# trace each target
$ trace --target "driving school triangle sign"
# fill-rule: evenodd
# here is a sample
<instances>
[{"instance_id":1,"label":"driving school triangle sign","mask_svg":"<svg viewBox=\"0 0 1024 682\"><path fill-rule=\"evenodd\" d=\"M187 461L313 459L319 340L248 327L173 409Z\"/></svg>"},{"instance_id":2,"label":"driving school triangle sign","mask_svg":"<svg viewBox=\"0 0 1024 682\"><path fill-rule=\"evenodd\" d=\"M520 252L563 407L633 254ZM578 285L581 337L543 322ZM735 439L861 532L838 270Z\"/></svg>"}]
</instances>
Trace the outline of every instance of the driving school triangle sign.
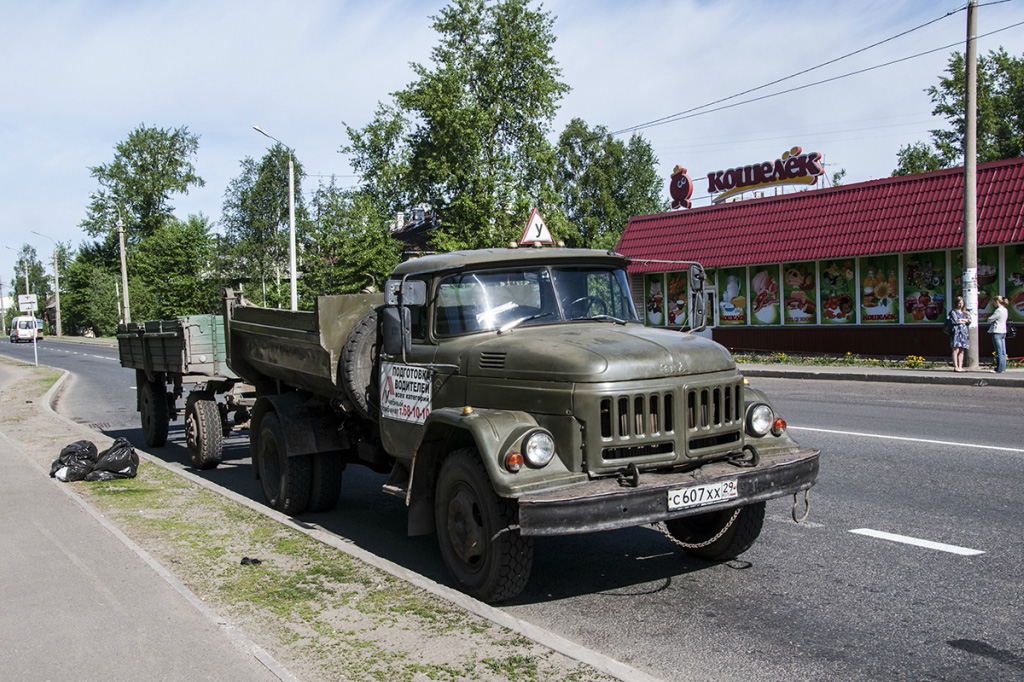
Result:
<instances>
[{"instance_id":1,"label":"driving school triangle sign","mask_svg":"<svg viewBox=\"0 0 1024 682\"><path fill-rule=\"evenodd\" d=\"M520 244L532 244L536 243L547 244L553 244L554 240L548 228L536 208L533 208L520 240Z\"/></svg>"}]
</instances>

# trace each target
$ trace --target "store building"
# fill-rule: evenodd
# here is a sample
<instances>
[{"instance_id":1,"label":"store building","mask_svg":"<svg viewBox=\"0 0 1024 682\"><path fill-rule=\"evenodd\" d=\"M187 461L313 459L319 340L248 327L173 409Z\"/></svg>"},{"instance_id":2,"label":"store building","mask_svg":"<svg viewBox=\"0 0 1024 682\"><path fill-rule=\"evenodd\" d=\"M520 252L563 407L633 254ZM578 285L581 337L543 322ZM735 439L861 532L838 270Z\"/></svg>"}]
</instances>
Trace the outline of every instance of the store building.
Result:
<instances>
[{"instance_id":1,"label":"store building","mask_svg":"<svg viewBox=\"0 0 1024 682\"><path fill-rule=\"evenodd\" d=\"M713 205L631 218L616 250L634 260L630 267L632 293L648 325L683 328L689 324L685 273L681 266L656 261L698 261L708 270L709 326L713 339L734 350L898 356L948 356L949 340L941 328L951 300L962 292L963 169L953 169ZM1024 158L978 164L977 222L980 358L985 359L993 352L985 321L994 310L993 295L1008 296L1010 323L1024 323ZM678 168L672 184L680 206L687 206L691 183L680 179ZM739 184L756 166L725 171L725 180Z\"/></svg>"}]
</instances>

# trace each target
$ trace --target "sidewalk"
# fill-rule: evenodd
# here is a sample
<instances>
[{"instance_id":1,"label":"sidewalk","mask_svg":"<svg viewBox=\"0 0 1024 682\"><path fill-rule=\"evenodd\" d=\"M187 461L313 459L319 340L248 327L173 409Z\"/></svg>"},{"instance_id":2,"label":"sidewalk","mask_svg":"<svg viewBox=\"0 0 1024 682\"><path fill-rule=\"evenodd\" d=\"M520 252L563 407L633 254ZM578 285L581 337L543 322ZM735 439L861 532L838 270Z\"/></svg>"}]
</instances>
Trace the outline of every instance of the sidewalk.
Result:
<instances>
[{"instance_id":1,"label":"sidewalk","mask_svg":"<svg viewBox=\"0 0 1024 682\"><path fill-rule=\"evenodd\" d=\"M785 378L840 381L888 382L972 386L988 386L1024 388L1024 369L1009 369L1005 372L997 374L985 369L977 371L953 372L951 368L925 369L903 369L880 367L767 364L738 364L741 373L748 377Z\"/></svg>"},{"instance_id":2,"label":"sidewalk","mask_svg":"<svg viewBox=\"0 0 1024 682\"><path fill-rule=\"evenodd\" d=\"M192 679L233 681L246 680L273 682L295 679L253 643L229 629L191 593L85 503L47 475L34 449L40 445L38 437L29 441L17 428L26 418L18 412L38 409L31 402L5 395L1 414L0 459L4 476L0 477L0 584L4 585L0 599L0 667L6 680L93 680L106 682ZM0 391L12 382L12 369L0 365ZM105 449L101 433L91 439ZM47 435L56 436L56 423Z\"/></svg>"}]
</instances>

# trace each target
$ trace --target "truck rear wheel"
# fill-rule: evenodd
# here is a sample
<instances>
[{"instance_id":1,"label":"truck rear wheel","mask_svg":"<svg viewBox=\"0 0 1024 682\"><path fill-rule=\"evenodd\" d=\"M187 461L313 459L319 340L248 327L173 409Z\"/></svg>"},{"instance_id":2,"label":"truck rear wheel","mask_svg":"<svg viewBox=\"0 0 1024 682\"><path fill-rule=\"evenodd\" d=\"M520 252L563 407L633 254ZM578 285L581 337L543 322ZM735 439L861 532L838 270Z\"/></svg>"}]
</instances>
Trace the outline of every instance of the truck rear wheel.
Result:
<instances>
[{"instance_id":1,"label":"truck rear wheel","mask_svg":"<svg viewBox=\"0 0 1024 682\"><path fill-rule=\"evenodd\" d=\"M287 457L285 446L286 441L277 415L271 412L264 415L260 423L258 462L261 485L268 505L284 514L299 515L307 509L311 484L311 464L309 455Z\"/></svg>"},{"instance_id":2,"label":"truck rear wheel","mask_svg":"<svg viewBox=\"0 0 1024 682\"><path fill-rule=\"evenodd\" d=\"M195 468L203 470L217 467L222 459L222 423L221 412L211 392L191 392L186 400L186 411L185 426L187 445L191 461Z\"/></svg>"},{"instance_id":3,"label":"truck rear wheel","mask_svg":"<svg viewBox=\"0 0 1024 682\"><path fill-rule=\"evenodd\" d=\"M336 506L340 493L345 464L339 452L321 452L311 455L311 481L308 511L313 512L331 511Z\"/></svg>"},{"instance_id":4,"label":"truck rear wheel","mask_svg":"<svg viewBox=\"0 0 1024 682\"><path fill-rule=\"evenodd\" d=\"M166 442L168 433L169 417L167 395L163 381L159 380L150 381L145 380L138 385L140 416L144 440L148 447L162 447Z\"/></svg>"},{"instance_id":5,"label":"truck rear wheel","mask_svg":"<svg viewBox=\"0 0 1024 682\"><path fill-rule=\"evenodd\" d=\"M749 549L757 539L762 529L765 513L765 502L758 502L739 508L722 510L668 520L664 523L668 534L692 556L710 561L722 561L734 558Z\"/></svg>"},{"instance_id":6,"label":"truck rear wheel","mask_svg":"<svg viewBox=\"0 0 1024 682\"><path fill-rule=\"evenodd\" d=\"M516 521L516 502L496 496L475 448L469 447L454 451L444 460L438 477L435 498L435 519L441 553L446 567L458 589L482 601L496 602L508 599L520 593L527 583L532 568L533 539L522 535L514 526Z\"/></svg>"},{"instance_id":7,"label":"truck rear wheel","mask_svg":"<svg viewBox=\"0 0 1024 682\"><path fill-rule=\"evenodd\" d=\"M376 421L379 413L378 342L378 312L374 310L364 316L355 326L349 334L342 348L339 366L342 386L359 413L364 418Z\"/></svg>"}]
</instances>

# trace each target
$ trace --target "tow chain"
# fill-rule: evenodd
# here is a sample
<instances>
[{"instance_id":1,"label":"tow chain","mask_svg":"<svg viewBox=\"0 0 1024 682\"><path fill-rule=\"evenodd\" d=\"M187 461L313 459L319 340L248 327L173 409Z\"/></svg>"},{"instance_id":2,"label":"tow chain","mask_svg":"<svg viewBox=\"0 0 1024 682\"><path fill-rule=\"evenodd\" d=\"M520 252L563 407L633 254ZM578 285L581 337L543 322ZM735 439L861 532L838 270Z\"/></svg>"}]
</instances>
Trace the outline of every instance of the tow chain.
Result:
<instances>
[{"instance_id":1,"label":"tow chain","mask_svg":"<svg viewBox=\"0 0 1024 682\"><path fill-rule=\"evenodd\" d=\"M709 546L721 538L729 529L733 524L742 510L742 507L737 507L734 511L732 516L724 527L714 536L708 540L700 543L688 543L681 541L673 536L671 534L663 524L663 531L672 541L686 549L698 549Z\"/></svg>"},{"instance_id":2,"label":"tow chain","mask_svg":"<svg viewBox=\"0 0 1024 682\"><path fill-rule=\"evenodd\" d=\"M793 493L793 498L792 517L795 523L802 523L809 516L809 489L804 489L804 504L805 508L802 515L798 516L797 512L798 500L798 493Z\"/></svg>"}]
</instances>

